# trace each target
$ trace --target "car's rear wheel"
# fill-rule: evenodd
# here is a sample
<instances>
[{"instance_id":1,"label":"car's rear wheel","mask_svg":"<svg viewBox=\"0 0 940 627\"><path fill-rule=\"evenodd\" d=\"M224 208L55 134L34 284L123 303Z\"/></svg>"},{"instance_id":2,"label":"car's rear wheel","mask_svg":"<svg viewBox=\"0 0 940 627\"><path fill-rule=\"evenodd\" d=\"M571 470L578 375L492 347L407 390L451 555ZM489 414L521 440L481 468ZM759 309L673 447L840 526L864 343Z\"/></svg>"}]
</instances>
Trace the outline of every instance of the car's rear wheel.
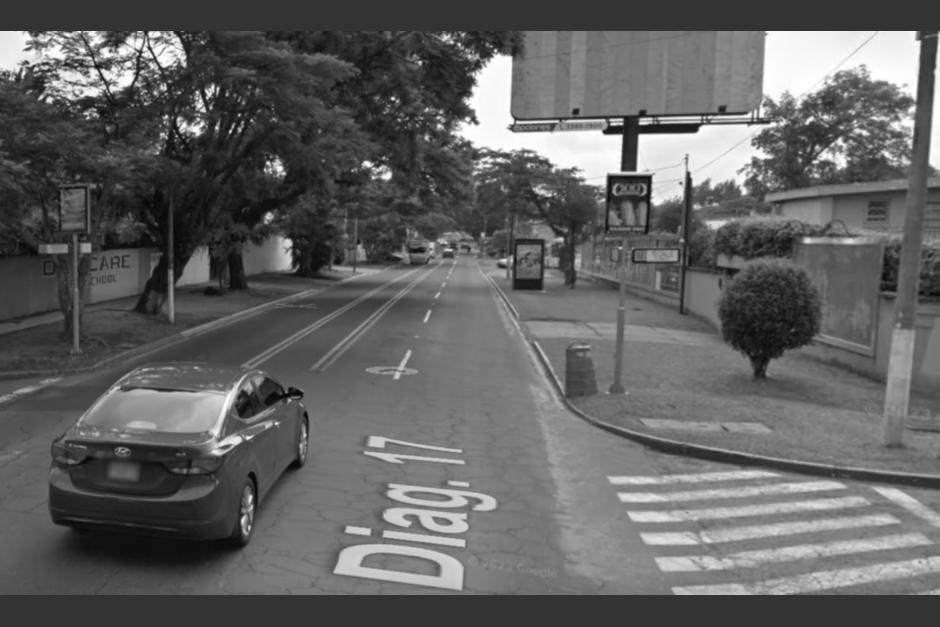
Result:
<instances>
[{"instance_id":1,"label":"car's rear wheel","mask_svg":"<svg viewBox=\"0 0 940 627\"><path fill-rule=\"evenodd\" d=\"M304 466L307 460L309 445L309 433L308 420L305 415L301 420L296 448L296 456L290 467L293 469L298 469Z\"/></svg>"},{"instance_id":2,"label":"car's rear wheel","mask_svg":"<svg viewBox=\"0 0 940 627\"><path fill-rule=\"evenodd\" d=\"M235 525L231 538L231 543L237 547L245 547L249 542L253 532L257 507L257 494L254 482L250 477L247 478L240 494Z\"/></svg>"}]
</instances>

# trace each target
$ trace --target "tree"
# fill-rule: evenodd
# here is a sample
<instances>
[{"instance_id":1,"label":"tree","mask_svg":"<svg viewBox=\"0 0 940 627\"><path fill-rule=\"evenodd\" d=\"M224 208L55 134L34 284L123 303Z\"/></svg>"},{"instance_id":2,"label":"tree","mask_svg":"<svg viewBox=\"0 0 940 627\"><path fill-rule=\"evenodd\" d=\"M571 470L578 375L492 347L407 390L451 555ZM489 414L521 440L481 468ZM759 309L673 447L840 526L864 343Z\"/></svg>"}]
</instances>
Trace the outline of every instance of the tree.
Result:
<instances>
[{"instance_id":1,"label":"tree","mask_svg":"<svg viewBox=\"0 0 940 627\"><path fill-rule=\"evenodd\" d=\"M511 54L521 46L521 33L513 31L286 31L276 35L301 51L331 55L348 63L356 71L332 90L335 104L348 112L372 143L373 149L357 171L366 173L373 184L368 202L363 203L356 215L360 218L383 217L381 221L397 222L392 213L408 224L428 212L456 218L472 204L472 147L455 134L460 123L476 123L474 112L469 105L477 75L491 58L499 54ZM383 238L382 249L390 244Z\"/></svg>"},{"instance_id":2,"label":"tree","mask_svg":"<svg viewBox=\"0 0 940 627\"><path fill-rule=\"evenodd\" d=\"M576 280L575 249L585 227L596 218L600 192L597 188L587 185L577 168L558 168L547 159L530 150L505 151L481 149L476 174L476 202L479 213L487 218L487 222L495 228L524 219L537 219L549 226L557 237L563 238L563 254L558 261L565 272L566 285L574 287Z\"/></svg>"},{"instance_id":3,"label":"tree","mask_svg":"<svg viewBox=\"0 0 940 627\"><path fill-rule=\"evenodd\" d=\"M683 219L684 203L683 199L677 196L665 200L659 203L654 204L651 217L650 230L668 233L677 233L682 224Z\"/></svg>"},{"instance_id":4,"label":"tree","mask_svg":"<svg viewBox=\"0 0 940 627\"><path fill-rule=\"evenodd\" d=\"M909 125L914 99L890 82L872 79L865 65L837 72L818 90L799 100L787 91L778 101L765 97L764 114L773 123L753 137L751 144L766 156L753 158L741 171L746 174L745 186L751 195L762 199L766 192L806 187L811 185L884 180L903 177L910 162L911 130Z\"/></svg>"},{"instance_id":5,"label":"tree","mask_svg":"<svg viewBox=\"0 0 940 627\"><path fill-rule=\"evenodd\" d=\"M15 73L0 73L0 230L35 251L40 244L63 241L56 231L56 214L59 184L92 182L92 229L86 237L97 251L107 238L119 242L133 238L139 225L133 218L127 192L130 183L139 171L139 163L126 141L109 141L96 132L96 123L76 113L67 101L56 98L46 90L42 80L26 66ZM79 303L73 302L71 255L55 255L52 260L56 269L60 310L63 314L63 336L69 338L72 334L73 309L78 308L81 321L84 301L87 297L90 256L80 256L78 272Z\"/></svg>"},{"instance_id":6,"label":"tree","mask_svg":"<svg viewBox=\"0 0 940 627\"><path fill-rule=\"evenodd\" d=\"M311 190L323 189L326 194L337 173L360 163L365 141L347 111L334 106L331 88L354 72L350 65L331 56L302 52L262 31L125 31L115 32L49 31L32 33L29 47L48 56L34 66L51 92L68 101L86 118L100 120L106 132L117 137L130 133L143 134L148 141L142 152L154 161L153 173L135 184L138 201L153 240L165 248L169 195L174 199L174 264L177 279L195 248L208 243L209 234L229 223L240 232L251 232L273 212L286 207ZM147 314L159 312L165 295L166 254L142 294L136 309ZM244 284L236 246L231 261L234 288Z\"/></svg>"},{"instance_id":7,"label":"tree","mask_svg":"<svg viewBox=\"0 0 940 627\"><path fill-rule=\"evenodd\" d=\"M719 300L718 311L723 339L735 349L749 358L755 379L764 379L770 360L781 356L787 350L798 348L811 342L819 331L821 315L821 303L819 294L805 270L791 261L781 258L762 258L749 261L724 290Z\"/></svg>"}]
</instances>

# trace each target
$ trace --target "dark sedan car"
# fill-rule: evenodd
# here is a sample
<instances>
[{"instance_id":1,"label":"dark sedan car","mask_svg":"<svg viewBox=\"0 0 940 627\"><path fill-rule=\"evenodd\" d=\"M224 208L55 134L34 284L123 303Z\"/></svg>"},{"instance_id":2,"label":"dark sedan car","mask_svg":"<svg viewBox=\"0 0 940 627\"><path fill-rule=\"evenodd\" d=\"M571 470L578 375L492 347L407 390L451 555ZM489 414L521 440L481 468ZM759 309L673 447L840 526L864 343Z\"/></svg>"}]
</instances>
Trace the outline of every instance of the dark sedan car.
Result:
<instances>
[{"instance_id":1,"label":"dark sedan car","mask_svg":"<svg viewBox=\"0 0 940 627\"><path fill-rule=\"evenodd\" d=\"M227 539L237 546L245 546L251 538L257 507L286 467L303 467L308 451L309 418L300 389L284 386L261 370L200 363L174 362L142 366L128 373L102 394L71 428L53 441L49 488L49 508L53 523L80 528L103 528L202 539Z\"/></svg>"}]
</instances>

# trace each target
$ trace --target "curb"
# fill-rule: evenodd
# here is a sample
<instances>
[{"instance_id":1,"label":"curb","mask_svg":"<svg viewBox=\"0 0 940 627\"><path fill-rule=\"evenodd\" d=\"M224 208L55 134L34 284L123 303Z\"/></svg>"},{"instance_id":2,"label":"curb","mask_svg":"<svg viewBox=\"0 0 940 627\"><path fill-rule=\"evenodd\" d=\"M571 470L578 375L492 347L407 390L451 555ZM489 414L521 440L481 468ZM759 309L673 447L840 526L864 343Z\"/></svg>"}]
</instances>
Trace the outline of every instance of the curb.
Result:
<instances>
[{"instance_id":1,"label":"curb","mask_svg":"<svg viewBox=\"0 0 940 627\"><path fill-rule=\"evenodd\" d=\"M517 322L520 318L518 311L503 291L492 277L477 263L479 269L481 273L489 282L496 291L500 298L510 311Z\"/></svg>"},{"instance_id":2,"label":"curb","mask_svg":"<svg viewBox=\"0 0 940 627\"><path fill-rule=\"evenodd\" d=\"M812 475L873 481L927 488L940 489L940 475L926 475L853 467L847 467L764 456L726 449L698 445L639 432L605 422L587 414L576 407L566 397L563 385L552 367L550 361L536 341L532 340L532 344L551 382L569 410L596 427L634 441L662 452L698 458L713 461L766 467Z\"/></svg>"},{"instance_id":3,"label":"curb","mask_svg":"<svg viewBox=\"0 0 940 627\"><path fill-rule=\"evenodd\" d=\"M323 287L313 288L271 301L186 329L162 339L124 351L103 359L91 365L74 368L51 370L14 371L0 372L0 380L23 378L39 376L71 375L90 371L124 359L139 357L173 346L191 338L261 313L266 309L278 304L316 294L331 288L333 284ZM366 275L362 273L338 280L334 285L350 281Z\"/></svg>"},{"instance_id":4,"label":"curb","mask_svg":"<svg viewBox=\"0 0 940 627\"><path fill-rule=\"evenodd\" d=\"M848 467L764 456L726 449L705 446L656 436L632 430L605 422L587 414L573 405L565 394L564 387L554 370L548 358L536 340L529 340L546 372L548 378L568 409L577 416L596 427L662 452L720 462L766 467L812 475L873 481L927 488L940 489L940 475L927 475L886 471L868 468ZM518 322L520 315L504 292L489 275L481 271L495 289L514 317Z\"/></svg>"}]
</instances>

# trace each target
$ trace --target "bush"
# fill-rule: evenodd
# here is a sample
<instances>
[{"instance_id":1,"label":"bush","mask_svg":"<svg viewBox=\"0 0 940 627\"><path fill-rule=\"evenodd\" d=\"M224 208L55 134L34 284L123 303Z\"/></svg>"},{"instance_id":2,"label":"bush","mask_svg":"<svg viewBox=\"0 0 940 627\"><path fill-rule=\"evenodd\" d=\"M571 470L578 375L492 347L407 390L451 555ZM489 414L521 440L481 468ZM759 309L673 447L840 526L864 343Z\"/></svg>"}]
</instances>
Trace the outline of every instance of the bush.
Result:
<instances>
[{"instance_id":1,"label":"bush","mask_svg":"<svg viewBox=\"0 0 940 627\"><path fill-rule=\"evenodd\" d=\"M694 231L689 241L689 265L693 267L706 268L716 268L715 237L716 231L704 225L704 227Z\"/></svg>"},{"instance_id":2,"label":"bush","mask_svg":"<svg viewBox=\"0 0 940 627\"><path fill-rule=\"evenodd\" d=\"M723 254L731 257L740 254L741 247L740 241L742 223L736 220L727 222L718 228L714 237L714 249L716 254Z\"/></svg>"},{"instance_id":3,"label":"bush","mask_svg":"<svg viewBox=\"0 0 940 627\"><path fill-rule=\"evenodd\" d=\"M798 348L809 343L819 331L821 316L821 303L819 294L806 271L787 259L775 258L750 260L725 288L719 301L718 311L723 339L735 349L750 359L755 380L766 378L766 371L770 360L781 356L787 350Z\"/></svg>"},{"instance_id":4,"label":"bush","mask_svg":"<svg viewBox=\"0 0 940 627\"><path fill-rule=\"evenodd\" d=\"M852 236L873 238L884 242L884 249L880 290L895 293L897 289L901 252L902 235L895 233L887 233L862 229L853 229ZM923 297L940 297L940 241L934 240L925 240L922 244L918 291L919 295Z\"/></svg>"},{"instance_id":5,"label":"bush","mask_svg":"<svg viewBox=\"0 0 940 627\"><path fill-rule=\"evenodd\" d=\"M768 217L730 221L719 227L715 237L715 252L731 257L736 255L748 259L763 257L791 257L796 240L802 236L816 236L822 233L825 227L804 223L800 221Z\"/></svg>"}]
</instances>

